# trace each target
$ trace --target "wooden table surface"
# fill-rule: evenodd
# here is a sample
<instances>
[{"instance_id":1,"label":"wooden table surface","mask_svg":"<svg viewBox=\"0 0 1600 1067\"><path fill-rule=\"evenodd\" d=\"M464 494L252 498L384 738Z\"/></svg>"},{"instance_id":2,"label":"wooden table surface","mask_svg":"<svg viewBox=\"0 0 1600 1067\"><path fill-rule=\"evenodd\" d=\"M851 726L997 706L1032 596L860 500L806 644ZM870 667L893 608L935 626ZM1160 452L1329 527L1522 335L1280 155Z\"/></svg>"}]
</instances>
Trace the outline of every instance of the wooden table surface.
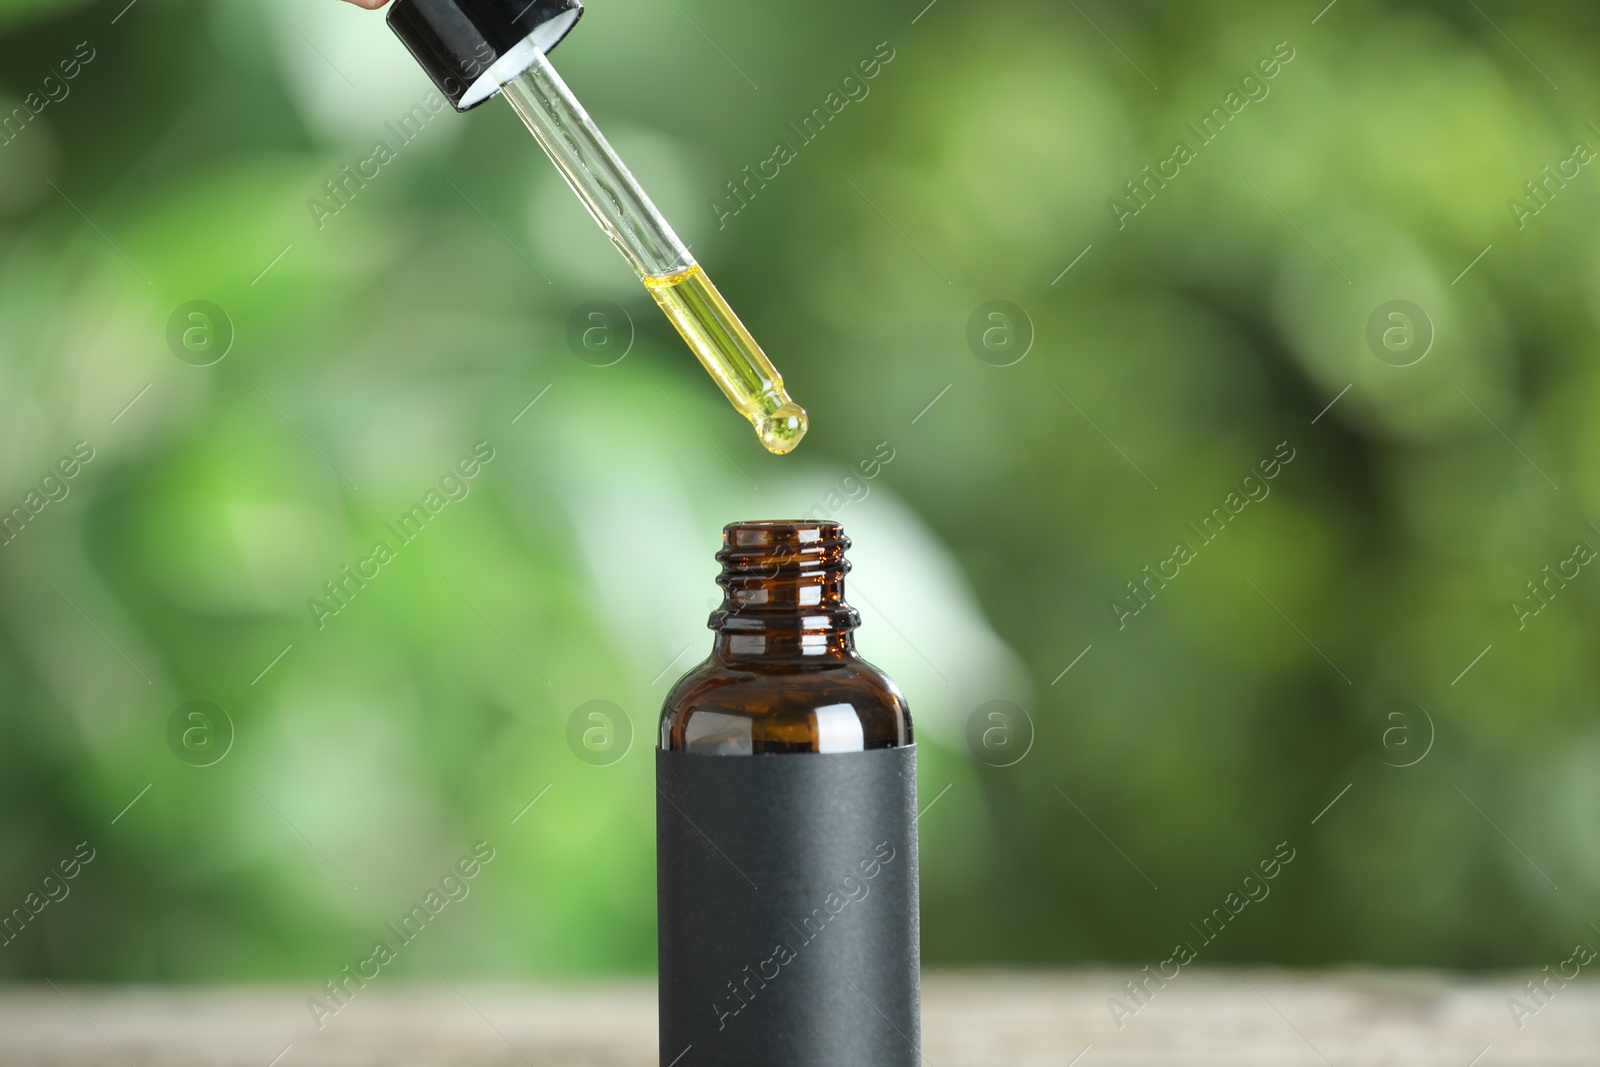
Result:
<instances>
[{"instance_id":1,"label":"wooden table surface","mask_svg":"<svg viewBox=\"0 0 1600 1067\"><path fill-rule=\"evenodd\" d=\"M1394 1065L1398 1067L1594 1067L1600 1063L1600 984L1576 982L1556 990L1519 1029L1507 1004L1531 974L1460 977L1418 972L1185 971L1116 1028L1106 1002L1135 974L1131 972L967 972L929 975L924 989L925 1067L1200 1067ZM654 989L650 983L511 985L460 981L435 985L373 982L318 1030L306 1005L315 987L119 988L45 985L0 988L0 1063L7 1067L494 1067L645 1067L656 1064Z\"/></svg>"}]
</instances>

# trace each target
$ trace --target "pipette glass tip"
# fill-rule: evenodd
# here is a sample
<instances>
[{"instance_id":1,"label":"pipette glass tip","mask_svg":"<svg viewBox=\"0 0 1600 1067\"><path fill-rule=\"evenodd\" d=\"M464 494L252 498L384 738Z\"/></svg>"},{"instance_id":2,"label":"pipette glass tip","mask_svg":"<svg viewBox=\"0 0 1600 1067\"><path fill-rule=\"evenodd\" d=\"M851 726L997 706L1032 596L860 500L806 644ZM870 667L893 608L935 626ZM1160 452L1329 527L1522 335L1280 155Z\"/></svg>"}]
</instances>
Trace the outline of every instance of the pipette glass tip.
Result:
<instances>
[{"instance_id":1,"label":"pipette glass tip","mask_svg":"<svg viewBox=\"0 0 1600 1067\"><path fill-rule=\"evenodd\" d=\"M605 139L547 59L540 53L528 70L502 87L503 94L598 224L632 266L657 303L734 407L751 422L763 447L775 454L785 454L797 446L808 428L806 412L790 398L776 369Z\"/></svg>"}]
</instances>

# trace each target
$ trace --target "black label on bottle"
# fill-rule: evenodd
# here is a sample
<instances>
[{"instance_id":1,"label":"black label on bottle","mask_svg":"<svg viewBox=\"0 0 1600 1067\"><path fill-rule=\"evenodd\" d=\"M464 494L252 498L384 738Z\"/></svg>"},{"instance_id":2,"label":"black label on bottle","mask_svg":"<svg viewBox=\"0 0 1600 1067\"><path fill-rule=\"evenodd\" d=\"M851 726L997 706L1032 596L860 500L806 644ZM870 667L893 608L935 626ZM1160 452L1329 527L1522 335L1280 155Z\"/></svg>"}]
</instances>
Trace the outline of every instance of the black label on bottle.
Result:
<instances>
[{"instance_id":1,"label":"black label on bottle","mask_svg":"<svg viewBox=\"0 0 1600 1067\"><path fill-rule=\"evenodd\" d=\"M919 935L914 747L849 753L717 756L657 751L657 809L661 1067L914 1067L920 1060Z\"/></svg>"}]
</instances>

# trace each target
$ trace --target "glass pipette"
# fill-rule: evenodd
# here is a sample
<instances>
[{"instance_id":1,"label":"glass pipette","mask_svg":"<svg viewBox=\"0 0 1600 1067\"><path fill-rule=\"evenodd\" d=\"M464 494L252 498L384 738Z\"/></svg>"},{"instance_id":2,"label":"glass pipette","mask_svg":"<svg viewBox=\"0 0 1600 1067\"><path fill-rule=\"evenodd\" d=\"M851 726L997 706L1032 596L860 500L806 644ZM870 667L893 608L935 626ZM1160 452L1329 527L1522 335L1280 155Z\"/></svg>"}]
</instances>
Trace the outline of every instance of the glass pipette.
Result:
<instances>
[{"instance_id":1,"label":"glass pipette","mask_svg":"<svg viewBox=\"0 0 1600 1067\"><path fill-rule=\"evenodd\" d=\"M780 375L605 139L541 51L526 71L503 85L500 90L594 218L638 274L646 288L735 408L751 422L762 445L770 452L783 455L796 447L808 428L806 412L789 398Z\"/></svg>"}]
</instances>

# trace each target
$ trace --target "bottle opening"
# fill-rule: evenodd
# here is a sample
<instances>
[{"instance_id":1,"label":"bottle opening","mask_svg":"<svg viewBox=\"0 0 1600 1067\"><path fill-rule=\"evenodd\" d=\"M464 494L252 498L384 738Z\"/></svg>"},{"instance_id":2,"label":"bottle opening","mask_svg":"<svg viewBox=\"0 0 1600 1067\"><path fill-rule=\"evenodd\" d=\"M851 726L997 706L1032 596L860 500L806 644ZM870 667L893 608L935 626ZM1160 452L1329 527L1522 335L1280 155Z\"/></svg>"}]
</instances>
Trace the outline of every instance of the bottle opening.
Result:
<instances>
[{"instance_id":1,"label":"bottle opening","mask_svg":"<svg viewBox=\"0 0 1600 1067\"><path fill-rule=\"evenodd\" d=\"M729 524L724 528L723 547L716 556L723 569L717 581L724 591L724 602L707 624L720 633L847 633L859 626L859 615L844 601L844 577L851 565L844 555L851 543L838 522L802 519L749 521Z\"/></svg>"}]
</instances>

